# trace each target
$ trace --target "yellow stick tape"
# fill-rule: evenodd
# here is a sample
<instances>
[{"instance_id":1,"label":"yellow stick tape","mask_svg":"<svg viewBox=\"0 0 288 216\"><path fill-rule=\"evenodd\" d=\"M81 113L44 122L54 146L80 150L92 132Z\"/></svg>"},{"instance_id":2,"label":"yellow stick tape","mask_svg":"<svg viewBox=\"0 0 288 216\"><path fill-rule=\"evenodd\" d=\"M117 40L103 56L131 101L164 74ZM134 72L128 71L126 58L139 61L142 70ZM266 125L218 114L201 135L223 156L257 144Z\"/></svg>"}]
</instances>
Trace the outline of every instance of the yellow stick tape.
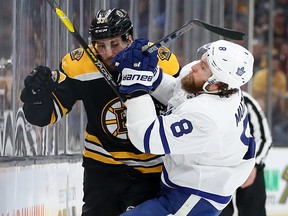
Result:
<instances>
[{"instance_id":1,"label":"yellow stick tape","mask_svg":"<svg viewBox=\"0 0 288 216\"><path fill-rule=\"evenodd\" d=\"M70 32L74 32L75 31L73 26L72 24L64 12L58 8L56 8L56 10L55 10L57 15L58 15L62 22L63 22Z\"/></svg>"}]
</instances>

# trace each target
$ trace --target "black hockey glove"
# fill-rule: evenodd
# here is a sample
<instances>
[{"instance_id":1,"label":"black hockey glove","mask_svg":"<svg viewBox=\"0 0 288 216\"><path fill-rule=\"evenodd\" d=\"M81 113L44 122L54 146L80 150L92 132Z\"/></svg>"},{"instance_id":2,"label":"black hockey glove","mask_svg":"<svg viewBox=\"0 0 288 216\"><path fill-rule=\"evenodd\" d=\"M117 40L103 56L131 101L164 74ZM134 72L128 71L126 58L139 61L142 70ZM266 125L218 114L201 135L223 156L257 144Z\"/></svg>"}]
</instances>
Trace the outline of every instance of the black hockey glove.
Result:
<instances>
[{"instance_id":1,"label":"black hockey glove","mask_svg":"<svg viewBox=\"0 0 288 216\"><path fill-rule=\"evenodd\" d=\"M51 100L52 98L52 92L56 87L58 82L59 76L59 72L57 71L51 71L50 68L43 66L38 66L25 78L24 83L24 89L22 90L20 98L23 103L31 104L36 105L41 105Z\"/></svg>"}]
</instances>

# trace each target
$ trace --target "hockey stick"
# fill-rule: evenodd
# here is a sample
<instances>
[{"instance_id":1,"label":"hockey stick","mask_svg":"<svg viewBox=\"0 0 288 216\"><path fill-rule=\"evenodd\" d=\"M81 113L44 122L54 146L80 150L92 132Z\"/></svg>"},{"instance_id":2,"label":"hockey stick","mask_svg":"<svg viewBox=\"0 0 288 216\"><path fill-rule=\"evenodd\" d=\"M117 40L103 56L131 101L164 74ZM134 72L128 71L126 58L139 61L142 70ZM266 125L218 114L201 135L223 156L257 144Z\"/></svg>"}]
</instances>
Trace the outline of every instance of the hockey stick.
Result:
<instances>
[{"instance_id":1,"label":"hockey stick","mask_svg":"<svg viewBox=\"0 0 288 216\"><path fill-rule=\"evenodd\" d=\"M53 0L47 0L50 5L64 24L69 31L76 40L88 55L91 60L103 76L106 81L111 87L120 99L124 102L126 101L126 98L117 91L118 87L117 83L113 79L111 74L97 57L89 47L85 41L75 28L65 13L61 9L59 5ZM141 50L151 53L157 50L160 46L164 46L166 44L179 37L189 30L196 26L202 27L210 31L229 38L237 40L243 40L245 34L241 32L219 27L206 23L197 19L194 19L189 22L160 40L152 45L148 47L144 46Z\"/></svg>"},{"instance_id":2,"label":"hockey stick","mask_svg":"<svg viewBox=\"0 0 288 216\"><path fill-rule=\"evenodd\" d=\"M60 19L61 20L72 35L84 50L87 54L91 60L103 76L106 81L111 87L120 99L124 102L126 101L126 98L117 91L118 86L116 82L113 79L111 74L103 64L97 57L93 52L85 41L75 28L67 16L60 7L55 1L56 0L47 0L50 5L56 13Z\"/></svg>"},{"instance_id":3,"label":"hockey stick","mask_svg":"<svg viewBox=\"0 0 288 216\"><path fill-rule=\"evenodd\" d=\"M209 24L197 19L192 20L173 32L161 39L157 42L152 45L143 47L142 50L151 53L157 50L160 46L164 46L166 44L179 37L189 30L196 26L206 29L212 32L231 39L238 40L242 40L245 38L245 34L241 32L225 28L224 28Z\"/></svg>"}]
</instances>

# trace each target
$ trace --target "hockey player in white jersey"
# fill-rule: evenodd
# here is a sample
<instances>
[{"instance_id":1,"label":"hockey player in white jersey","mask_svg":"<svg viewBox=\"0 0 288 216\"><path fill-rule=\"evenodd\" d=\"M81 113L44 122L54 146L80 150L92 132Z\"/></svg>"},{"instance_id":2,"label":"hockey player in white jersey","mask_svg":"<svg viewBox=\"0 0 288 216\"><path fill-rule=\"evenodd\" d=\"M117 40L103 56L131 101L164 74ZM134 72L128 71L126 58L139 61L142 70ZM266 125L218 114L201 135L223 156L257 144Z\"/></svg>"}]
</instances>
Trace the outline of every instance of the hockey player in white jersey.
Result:
<instances>
[{"instance_id":1,"label":"hockey player in white jersey","mask_svg":"<svg viewBox=\"0 0 288 216\"><path fill-rule=\"evenodd\" d=\"M231 199L231 201L224 209L220 214L220 216L233 216L235 207L237 208L239 216L256 216L266 216L266 207L265 209L266 198L265 181L264 174L265 160L270 149L272 144L272 138L267 119L259 103L247 92L243 91L244 100L247 108L249 119L249 123L251 130L251 135L254 137L256 146L255 151L255 165L250 175L243 185L236 190L235 196L235 206ZM206 44L197 49L196 56L197 60L201 59L202 55L206 52L210 45L211 44Z\"/></svg>"},{"instance_id":2,"label":"hockey player in white jersey","mask_svg":"<svg viewBox=\"0 0 288 216\"><path fill-rule=\"evenodd\" d=\"M183 68L178 79L163 74L163 78L157 89L153 81L161 72L154 63L155 54L143 54L141 50L142 46L146 45L147 40L135 40L134 45L118 54L114 60L116 66L122 77L120 88L120 92L128 95L132 98L125 102L127 109L127 123L128 133L133 144L142 152L157 154L165 154L162 175L162 187L159 197L145 202L131 210L122 214L122 216L132 216L201 215L205 216L219 215L222 209L228 204L237 188L244 183L255 165L255 143L250 134L246 107L240 87L248 82L252 76L252 71L254 59L251 53L240 45L223 40L213 42L206 53L202 56L201 60L190 63ZM157 99L169 105L170 111L165 115L156 116L153 102L149 94L152 90Z\"/></svg>"}]
</instances>

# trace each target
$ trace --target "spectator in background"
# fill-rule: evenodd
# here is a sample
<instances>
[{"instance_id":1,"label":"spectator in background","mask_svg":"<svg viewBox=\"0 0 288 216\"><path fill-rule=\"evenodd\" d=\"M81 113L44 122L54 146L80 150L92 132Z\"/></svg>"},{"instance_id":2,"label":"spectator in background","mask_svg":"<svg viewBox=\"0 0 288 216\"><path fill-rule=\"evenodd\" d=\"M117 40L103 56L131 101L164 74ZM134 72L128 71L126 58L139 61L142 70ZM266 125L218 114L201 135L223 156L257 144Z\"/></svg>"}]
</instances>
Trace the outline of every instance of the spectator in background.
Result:
<instances>
[{"instance_id":1,"label":"spectator in background","mask_svg":"<svg viewBox=\"0 0 288 216\"><path fill-rule=\"evenodd\" d=\"M258 71L263 68L264 56L266 53L265 47L263 43L259 40L258 39L254 39L253 42L253 48L254 64L254 72Z\"/></svg>"},{"instance_id":2,"label":"spectator in background","mask_svg":"<svg viewBox=\"0 0 288 216\"><path fill-rule=\"evenodd\" d=\"M255 12L254 21L254 37L265 42L265 43L267 42L266 39L267 38L265 34L269 28L269 24L268 26L269 20L269 13L270 7L269 9L269 4L266 0L266 2L263 2L263 0L255 0L255 9L254 14Z\"/></svg>"},{"instance_id":3,"label":"spectator in background","mask_svg":"<svg viewBox=\"0 0 288 216\"><path fill-rule=\"evenodd\" d=\"M274 137L274 141L275 145L280 146L287 145L288 138L287 137L287 111L286 105L287 83L287 78L284 71L281 66L281 62L278 54L273 55L272 69L273 69L271 82L272 82L271 90L272 92L272 117L273 115L272 123L273 123L272 127L272 132ZM266 105L268 90L268 65L265 68L257 72L256 73L253 80L253 95L256 100L260 103L262 108L265 113L266 111Z\"/></svg>"},{"instance_id":4,"label":"spectator in background","mask_svg":"<svg viewBox=\"0 0 288 216\"><path fill-rule=\"evenodd\" d=\"M287 83L285 73L281 67L281 62L279 57L276 53L273 57L272 68L273 69L272 76L272 98L274 110L279 110L280 112L284 112L285 110L285 96L287 89ZM253 80L253 95L256 100L260 103L264 112L266 111L265 102L267 97L268 91L268 87L267 83L268 81L268 69L269 69L267 64L266 67L256 72L256 73Z\"/></svg>"},{"instance_id":5,"label":"spectator in background","mask_svg":"<svg viewBox=\"0 0 288 216\"><path fill-rule=\"evenodd\" d=\"M279 48L279 54L281 62L283 66L283 70L285 71L286 79L288 79L288 39L286 42L282 43L280 47ZM288 25L287 27L287 32L288 30Z\"/></svg>"},{"instance_id":6,"label":"spectator in background","mask_svg":"<svg viewBox=\"0 0 288 216\"><path fill-rule=\"evenodd\" d=\"M274 46L279 47L280 47L283 42L287 41L287 36L288 38L287 31L287 19L284 11L281 7L281 9L277 9L275 10L274 21L273 31L274 41Z\"/></svg>"}]
</instances>

